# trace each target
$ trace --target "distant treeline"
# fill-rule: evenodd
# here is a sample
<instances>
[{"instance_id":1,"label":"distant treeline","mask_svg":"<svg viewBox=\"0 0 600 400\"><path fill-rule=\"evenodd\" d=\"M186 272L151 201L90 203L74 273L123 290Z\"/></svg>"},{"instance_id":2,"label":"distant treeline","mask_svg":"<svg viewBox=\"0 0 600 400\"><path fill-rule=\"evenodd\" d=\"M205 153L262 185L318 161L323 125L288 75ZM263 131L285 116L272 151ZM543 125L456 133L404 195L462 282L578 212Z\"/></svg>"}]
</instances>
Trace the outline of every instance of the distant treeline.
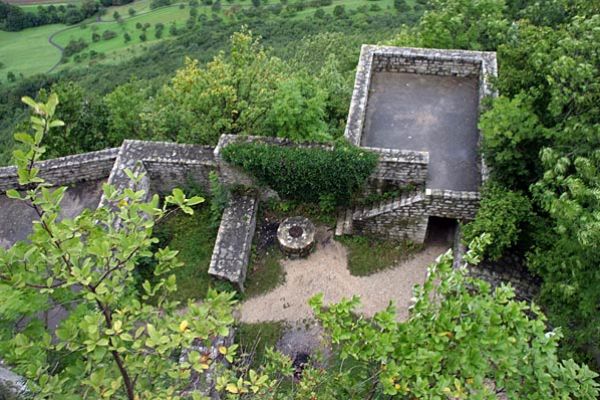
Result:
<instances>
[{"instance_id":1,"label":"distant treeline","mask_svg":"<svg viewBox=\"0 0 600 400\"><path fill-rule=\"evenodd\" d=\"M79 7L73 4L63 5L51 5L45 6L41 5L34 11L26 11L21 7L0 1L0 30L11 31L19 31L27 28L50 24L61 23L69 25L76 24L93 15L99 10L100 6L107 7L113 5L120 5L132 2L134 0L101 0L99 3L94 0L84 0Z\"/></svg>"}]
</instances>

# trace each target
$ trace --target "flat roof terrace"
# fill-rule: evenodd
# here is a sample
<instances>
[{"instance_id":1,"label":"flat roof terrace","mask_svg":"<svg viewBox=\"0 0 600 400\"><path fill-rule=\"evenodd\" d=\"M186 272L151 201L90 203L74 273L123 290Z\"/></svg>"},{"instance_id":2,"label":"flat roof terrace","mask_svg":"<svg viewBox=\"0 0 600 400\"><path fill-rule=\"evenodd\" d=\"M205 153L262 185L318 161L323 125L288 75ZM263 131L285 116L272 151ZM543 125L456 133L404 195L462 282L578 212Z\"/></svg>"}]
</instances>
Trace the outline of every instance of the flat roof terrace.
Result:
<instances>
[{"instance_id":1,"label":"flat roof terrace","mask_svg":"<svg viewBox=\"0 0 600 400\"><path fill-rule=\"evenodd\" d=\"M443 76L390 72L374 72L372 77L361 143L361 146L429 152L429 162L427 187L434 189L447 189L465 191L477 191L481 181L481 173L478 152L478 89L479 81L477 77L465 77Z\"/></svg>"},{"instance_id":2,"label":"flat roof terrace","mask_svg":"<svg viewBox=\"0 0 600 400\"><path fill-rule=\"evenodd\" d=\"M368 148L401 150L407 152L425 152L429 153L426 187L430 189L439 189L470 192L478 191L485 174L485 166L479 154L479 143L480 137L477 125L483 97L494 95L489 85L489 77L497 75L496 53L455 50L443 50L363 45L361 52L345 136L351 143Z\"/></svg>"}]
</instances>

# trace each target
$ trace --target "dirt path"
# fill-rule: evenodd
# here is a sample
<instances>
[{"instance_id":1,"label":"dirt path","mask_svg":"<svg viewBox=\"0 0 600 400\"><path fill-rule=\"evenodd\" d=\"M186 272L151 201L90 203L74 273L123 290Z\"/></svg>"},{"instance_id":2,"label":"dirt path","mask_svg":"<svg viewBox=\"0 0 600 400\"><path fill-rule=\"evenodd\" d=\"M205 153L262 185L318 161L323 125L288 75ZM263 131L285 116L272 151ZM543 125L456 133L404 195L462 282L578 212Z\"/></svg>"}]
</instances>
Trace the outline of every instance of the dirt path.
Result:
<instances>
[{"instance_id":1,"label":"dirt path","mask_svg":"<svg viewBox=\"0 0 600 400\"><path fill-rule=\"evenodd\" d=\"M324 303L338 302L342 299L357 295L361 297L361 307L359 311L369 316L385 308L390 300L394 301L398 308L398 320L406 320L412 296L412 287L423 282L426 276L427 268L436 258L447 250L447 245L431 245L411 259L402 263L395 267L366 277L356 277L351 275L347 268L347 253L345 247L337 241L330 240L316 249L307 259L287 260L282 261L287 278L283 285L268 293L248 300L241 304L241 322L254 322L280 320L295 322L312 316L312 312L308 304L308 299L318 293L324 293Z\"/></svg>"}]
</instances>

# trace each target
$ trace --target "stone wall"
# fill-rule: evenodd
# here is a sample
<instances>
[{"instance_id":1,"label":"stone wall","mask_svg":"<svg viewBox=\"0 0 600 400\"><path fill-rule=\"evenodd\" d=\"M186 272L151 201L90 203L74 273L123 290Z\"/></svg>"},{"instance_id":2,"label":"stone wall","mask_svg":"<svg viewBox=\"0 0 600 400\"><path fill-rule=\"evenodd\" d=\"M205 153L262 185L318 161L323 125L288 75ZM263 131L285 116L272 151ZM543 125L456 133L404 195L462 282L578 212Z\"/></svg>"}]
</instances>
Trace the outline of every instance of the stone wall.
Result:
<instances>
[{"instance_id":1,"label":"stone wall","mask_svg":"<svg viewBox=\"0 0 600 400\"><path fill-rule=\"evenodd\" d=\"M198 185L207 194L209 190L208 174L216 168L213 155L213 147L196 145L180 144L164 142L125 140L120 148L109 177L108 182L118 189L132 188L136 190L145 190L148 198L153 192L163 194L170 191L174 188L193 183ZM126 168L138 174L145 174L144 178L137 187L133 188L130 178L125 173ZM105 204L104 196L99 204Z\"/></svg>"},{"instance_id":2,"label":"stone wall","mask_svg":"<svg viewBox=\"0 0 600 400\"><path fill-rule=\"evenodd\" d=\"M258 199L251 195L235 195L231 197L229 204L223 213L211 259L209 270L210 275L227 280L235 284L243 291L253 238L256 226L256 218L258 207Z\"/></svg>"},{"instance_id":3,"label":"stone wall","mask_svg":"<svg viewBox=\"0 0 600 400\"><path fill-rule=\"evenodd\" d=\"M470 220L474 218L478 209L480 196L478 192L463 192L444 190L435 190L427 189L423 192L419 191L403 195L396 199L368 207L356 209L352 215L352 227L358 233L374 235L397 239L409 239L416 243L424 243L427 228L428 216L432 216L462 220Z\"/></svg>"},{"instance_id":4,"label":"stone wall","mask_svg":"<svg viewBox=\"0 0 600 400\"><path fill-rule=\"evenodd\" d=\"M365 149L379 154L379 162L377 168L370 178L371 181L381 181L396 185L401 185L412 184L418 186L424 186L427 179L429 159L429 154L426 152L365 147Z\"/></svg>"},{"instance_id":5,"label":"stone wall","mask_svg":"<svg viewBox=\"0 0 600 400\"><path fill-rule=\"evenodd\" d=\"M55 185L66 185L78 182L85 181L102 179L108 177L119 152L120 148L113 148L104 150L80 154L42 161L35 164L40 170L39 176L44 179L49 183ZM15 166L0 168L0 192L5 192L6 190L20 187L18 180L17 171Z\"/></svg>"},{"instance_id":6,"label":"stone wall","mask_svg":"<svg viewBox=\"0 0 600 400\"><path fill-rule=\"evenodd\" d=\"M380 51L374 53L372 67L375 72L393 72L426 74L444 76L453 76L466 77L479 75L481 68L481 59L470 54L457 51L455 52L405 48L400 51L393 48L380 47Z\"/></svg>"},{"instance_id":7,"label":"stone wall","mask_svg":"<svg viewBox=\"0 0 600 400\"><path fill-rule=\"evenodd\" d=\"M350 143L360 146L367 107L372 75L377 72L384 71L439 75L446 76L479 76L479 110L483 112L484 103L483 99L489 96L497 96L491 85L490 78L497 76L498 69L495 52L486 52L459 50L446 50L363 45L361 51L355 78L355 84L346 125L345 136ZM482 182L486 182L488 171L485 161L481 158L480 163Z\"/></svg>"}]
</instances>

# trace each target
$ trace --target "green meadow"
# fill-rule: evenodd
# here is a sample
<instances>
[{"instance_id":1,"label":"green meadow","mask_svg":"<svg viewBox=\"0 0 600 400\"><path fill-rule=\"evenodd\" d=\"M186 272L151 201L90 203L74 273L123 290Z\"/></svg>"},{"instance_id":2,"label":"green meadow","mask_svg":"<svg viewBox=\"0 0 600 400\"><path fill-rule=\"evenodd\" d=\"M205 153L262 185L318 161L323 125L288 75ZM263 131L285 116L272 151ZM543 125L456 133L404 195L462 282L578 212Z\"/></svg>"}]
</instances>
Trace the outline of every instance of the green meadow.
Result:
<instances>
[{"instance_id":1,"label":"green meadow","mask_svg":"<svg viewBox=\"0 0 600 400\"><path fill-rule=\"evenodd\" d=\"M0 58L5 65L0 71L0 82L5 80L8 71L26 76L47 72L61 60L61 52L48 41L53 34L53 41L64 49L71 40L84 40L88 46L81 52L77 63L74 56L69 57L56 67L57 70L85 65L89 62L98 62L114 64L143 53L149 45L172 37L168 30L173 23L178 29L183 28L190 15L190 8L187 2L175 4L155 9L150 8L151 0L139 0L129 4L108 8L100 21L92 18L78 25L70 27L58 24L27 29L19 32L8 32L0 31ZM367 0L334 0L332 5L321 8L328 14L332 14L336 5L344 5L347 11L354 10L362 6L369 7L369 14L393 13L393 0L381 0L376 2ZM227 11L232 6L252 7L251 0L241 0L231 4L224 2L219 17L229 19ZM316 9L311 7L293 14L293 19L313 18ZM113 31L117 36L107 40L103 39L94 42L91 37L95 33L101 36L106 31ZM212 15L211 7L200 4L197 9L199 14ZM161 38L156 38L155 27L156 23L162 23L164 27ZM33 8L45 2L23 4L23 8ZM267 5L279 4L281 0L268 0ZM116 21L113 16L116 11L120 14L120 21ZM139 24L148 26L144 31L135 26ZM90 52L97 53L96 58L90 59ZM125 33L130 35L130 41L125 40ZM129 9L135 10L135 14L130 16ZM145 42L140 36L145 33Z\"/></svg>"},{"instance_id":2,"label":"green meadow","mask_svg":"<svg viewBox=\"0 0 600 400\"><path fill-rule=\"evenodd\" d=\"M65 25L59 24L55 24L34 28L26 29L19 32L10 32L0 31L0 59L5 66L0 70L0 81L6 79L6 74L10 71L16 74L21 73L26 76L46 72L60 60L62 53L48 42L48 37L53 33L65 27Z\"/></svg>"}]
</instances>

